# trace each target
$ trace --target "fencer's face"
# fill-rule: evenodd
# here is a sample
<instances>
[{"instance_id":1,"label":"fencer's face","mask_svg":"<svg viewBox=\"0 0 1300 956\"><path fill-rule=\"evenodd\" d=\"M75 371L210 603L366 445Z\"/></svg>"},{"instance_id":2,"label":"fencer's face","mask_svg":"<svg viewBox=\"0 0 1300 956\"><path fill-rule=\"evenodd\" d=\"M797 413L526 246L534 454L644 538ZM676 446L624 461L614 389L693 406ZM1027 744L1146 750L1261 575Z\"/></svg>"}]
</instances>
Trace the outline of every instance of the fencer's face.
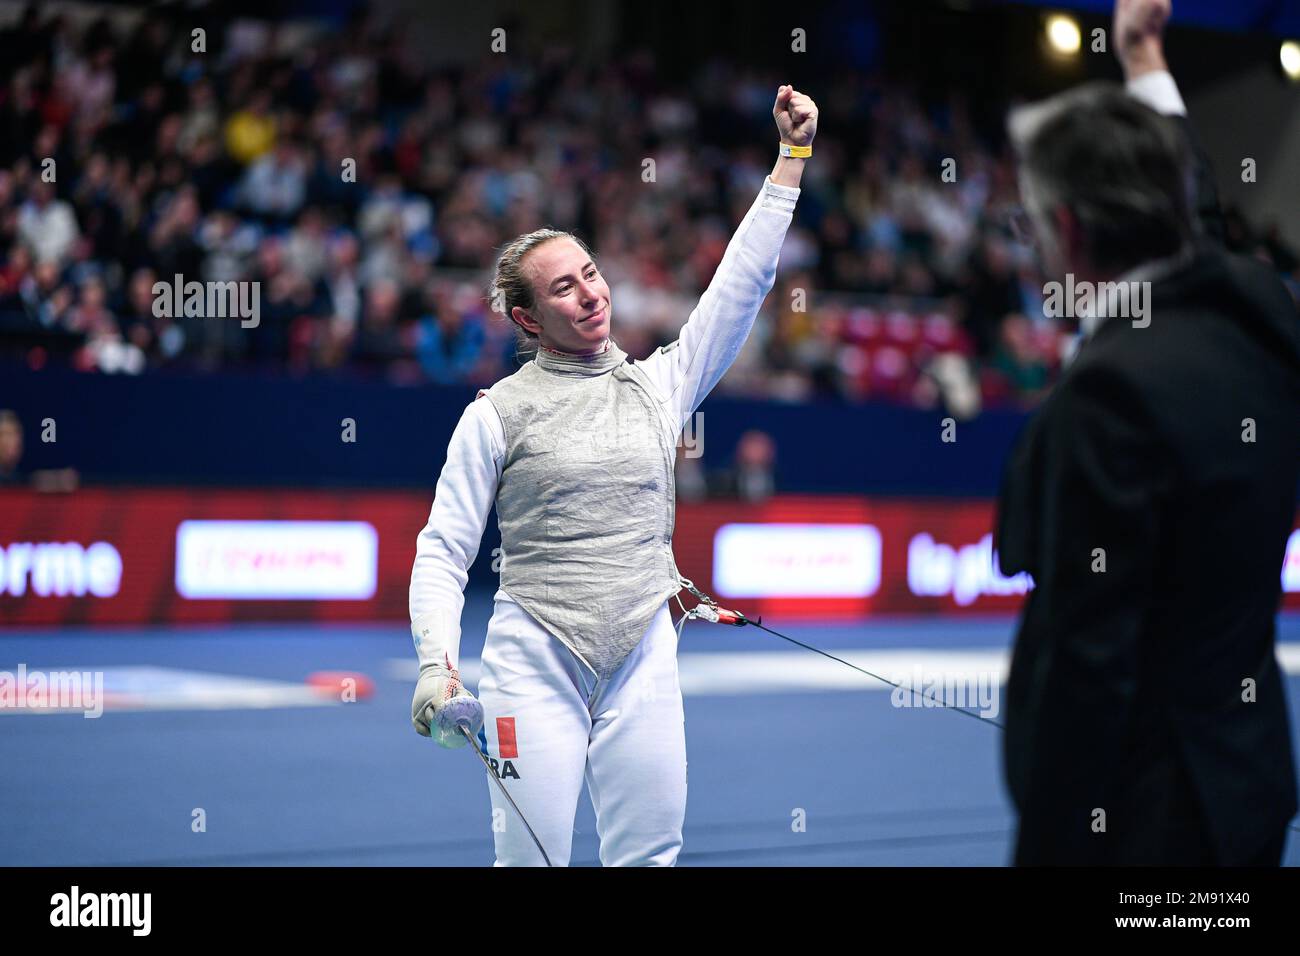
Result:
<instances>
[{"instance_id":1,"label":"fencer's face","mask_svg":"<svg viewBox=\"0 0 1300 956\"><path fill-rule=\"evenodd\" d=\"M585 352L600 347L609 335L612 307L608 285L589 255L573 239L557 238L541 244L528 253L523 262L524 271L530 275L534 289L534 307L528 311L515 306L513 317L531 331L537 332L543 345L566 352Z\"/></svg>"}]
</instances>

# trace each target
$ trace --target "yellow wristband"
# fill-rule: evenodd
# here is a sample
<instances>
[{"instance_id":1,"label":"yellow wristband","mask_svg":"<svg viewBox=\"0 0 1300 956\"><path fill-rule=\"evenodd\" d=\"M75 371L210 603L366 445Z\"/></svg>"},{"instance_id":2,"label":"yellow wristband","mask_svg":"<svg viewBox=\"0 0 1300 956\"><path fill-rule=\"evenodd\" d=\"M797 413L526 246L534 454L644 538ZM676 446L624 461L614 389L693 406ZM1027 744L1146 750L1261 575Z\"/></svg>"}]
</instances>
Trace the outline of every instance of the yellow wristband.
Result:
<instances>
[{"instance_id":1,"label":"yellow wristband","mask_svg":"<svg viewBox=\"0 0 1300 956\"><path fill-rule=\"evenodd\" d=\"M810 145L804 146L799 146L782 143L780 143L780 156L784 157L801 158L807 158L812 156L812 148Z\"/></svg>"}]
</instances>

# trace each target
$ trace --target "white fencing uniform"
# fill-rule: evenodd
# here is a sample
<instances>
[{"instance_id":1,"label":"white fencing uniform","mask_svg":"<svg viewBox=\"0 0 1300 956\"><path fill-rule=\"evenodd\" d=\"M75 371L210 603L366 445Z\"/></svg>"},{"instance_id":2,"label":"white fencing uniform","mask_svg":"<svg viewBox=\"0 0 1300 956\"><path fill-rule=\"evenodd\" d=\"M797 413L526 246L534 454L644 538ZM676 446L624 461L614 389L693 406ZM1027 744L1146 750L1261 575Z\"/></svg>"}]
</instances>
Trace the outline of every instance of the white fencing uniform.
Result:
<instances>
[{"instance_id":1,"label":"white fencing uniform","mask_svg":"<svg viewBox=\"0 0 1300 956\"><path fill-rule=\"evenodd\" d=\"M417 653L424 665L449 646L456 654L465 583L494 500L502 533L502 581L487 634L478 696L485 710L483 741L499 775L557 866L568 862L574 816L584 776L591 791L605 865L673 865L680 847L686 785L686 765L675 635L666 603L680 585L671 550L674 448L683 425L734 361L772 284L781 247L800 189L773 184L769 177L733 237L711 283L674 343L635 363L612 342L593 356L558 355L539 348L537 358L479 395L466 409L453 434L428 523L419 536L409 598ZM498 865L537 865L543 862L526 831L490 779Z\"/></svg>"},{"instance_id":2,"label":"white fencing uniform","mask_svg":"<svg viewBox=\"0 0 1300 956\"><path fill-rule=\"evenodd\" d=\"M478 693L486 714L479 742L497 764L498 772L556 866L568 864L576 809L585 777L596 813L603 865L673 865L681 845L686 795L686 759L682 701L676 661L677 637L666 602L638 646L609 681L601 681L565 646L499 591L483 654ZM496 865L543 865L536 846L493 782L488 780L496 838Z\"/></svg>"}]
</instances>

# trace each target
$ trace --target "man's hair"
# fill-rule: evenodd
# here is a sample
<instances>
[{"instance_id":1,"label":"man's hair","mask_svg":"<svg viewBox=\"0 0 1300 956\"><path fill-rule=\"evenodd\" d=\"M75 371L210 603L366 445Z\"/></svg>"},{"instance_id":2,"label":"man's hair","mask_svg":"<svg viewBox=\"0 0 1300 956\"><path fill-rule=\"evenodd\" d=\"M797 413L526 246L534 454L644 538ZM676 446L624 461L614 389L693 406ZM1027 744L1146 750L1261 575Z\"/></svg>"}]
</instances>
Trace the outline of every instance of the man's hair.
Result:
<instances>
[{"instance_id":1,"label":"man's hair","mask_svg":"<svg viewBox=\"0 0 1300 956\"><path fill-rule=\"evenodd\" d=\"M1155 112L1113 83L1095 81L1041 102L1014 109L1007 120L1010 139L1020 159L1023 202L1040 229L1053 207L1067 206L1079 221L1088 257L1097 268L1121 273L1145 261L1176 254L1195 232L1192 167L1186 142L1174 121Z\"/></svg>"},{"instance_id":2,"label":"man's hair","mask_svg":"<svg viewBox=\"0 0 1300 956\"><path fill-rule=\"evenodd\" d=\"M532 309L536 301L531 277L524 273L523 261L527 254L546 242L560 238L573 239L594 261L594 255L581 239L571 233L551 228L544 228L520 236L503 247L498 256L489 290L489 298L493 308L499 303L505 316L514 326L519 348L525 351L538 345L538 336L524 328L513 320L513 307Z\"/></svg>"}]
</instances>

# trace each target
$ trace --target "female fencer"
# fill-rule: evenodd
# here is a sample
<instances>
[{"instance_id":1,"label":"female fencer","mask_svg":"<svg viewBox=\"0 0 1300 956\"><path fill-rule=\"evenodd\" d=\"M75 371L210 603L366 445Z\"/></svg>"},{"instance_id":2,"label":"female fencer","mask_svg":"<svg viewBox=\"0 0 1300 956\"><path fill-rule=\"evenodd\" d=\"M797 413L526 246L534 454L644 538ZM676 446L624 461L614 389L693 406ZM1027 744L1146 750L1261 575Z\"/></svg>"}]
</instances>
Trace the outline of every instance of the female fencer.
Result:
<instances>
[{"instance_id":1,"label":"female fencer","mask_svg":"<svg viewBox=\"0 0 1300 956\"><path fill-rule=\"evenodd\" d=\"M416 730L450 748L468 743L458 723L475 736L499 779L489 781L497 865L568 865L575 815L584 777L594 806L603 865L674 865L682 843L687 781L683 709L669 601L683 587L673 554L675 446L685 423L735 360L771 287L817 126L818 110L809 96L782 85L772 110L780 133L777 163L730 241L716 274L675 341L642 361L632 361L610 337L613 303L593 253L574 235L546 228L518 237L500 251L493 280L493 297L521 336L536 344L536 357L477 396L466 408L452 436L427 525L419 535L409 596L413 636L421 668L411 713ZM462 594L494 502L501 535L500 584L483 651L477 702L458 677Z\"/></svg>"}]
</instances>

